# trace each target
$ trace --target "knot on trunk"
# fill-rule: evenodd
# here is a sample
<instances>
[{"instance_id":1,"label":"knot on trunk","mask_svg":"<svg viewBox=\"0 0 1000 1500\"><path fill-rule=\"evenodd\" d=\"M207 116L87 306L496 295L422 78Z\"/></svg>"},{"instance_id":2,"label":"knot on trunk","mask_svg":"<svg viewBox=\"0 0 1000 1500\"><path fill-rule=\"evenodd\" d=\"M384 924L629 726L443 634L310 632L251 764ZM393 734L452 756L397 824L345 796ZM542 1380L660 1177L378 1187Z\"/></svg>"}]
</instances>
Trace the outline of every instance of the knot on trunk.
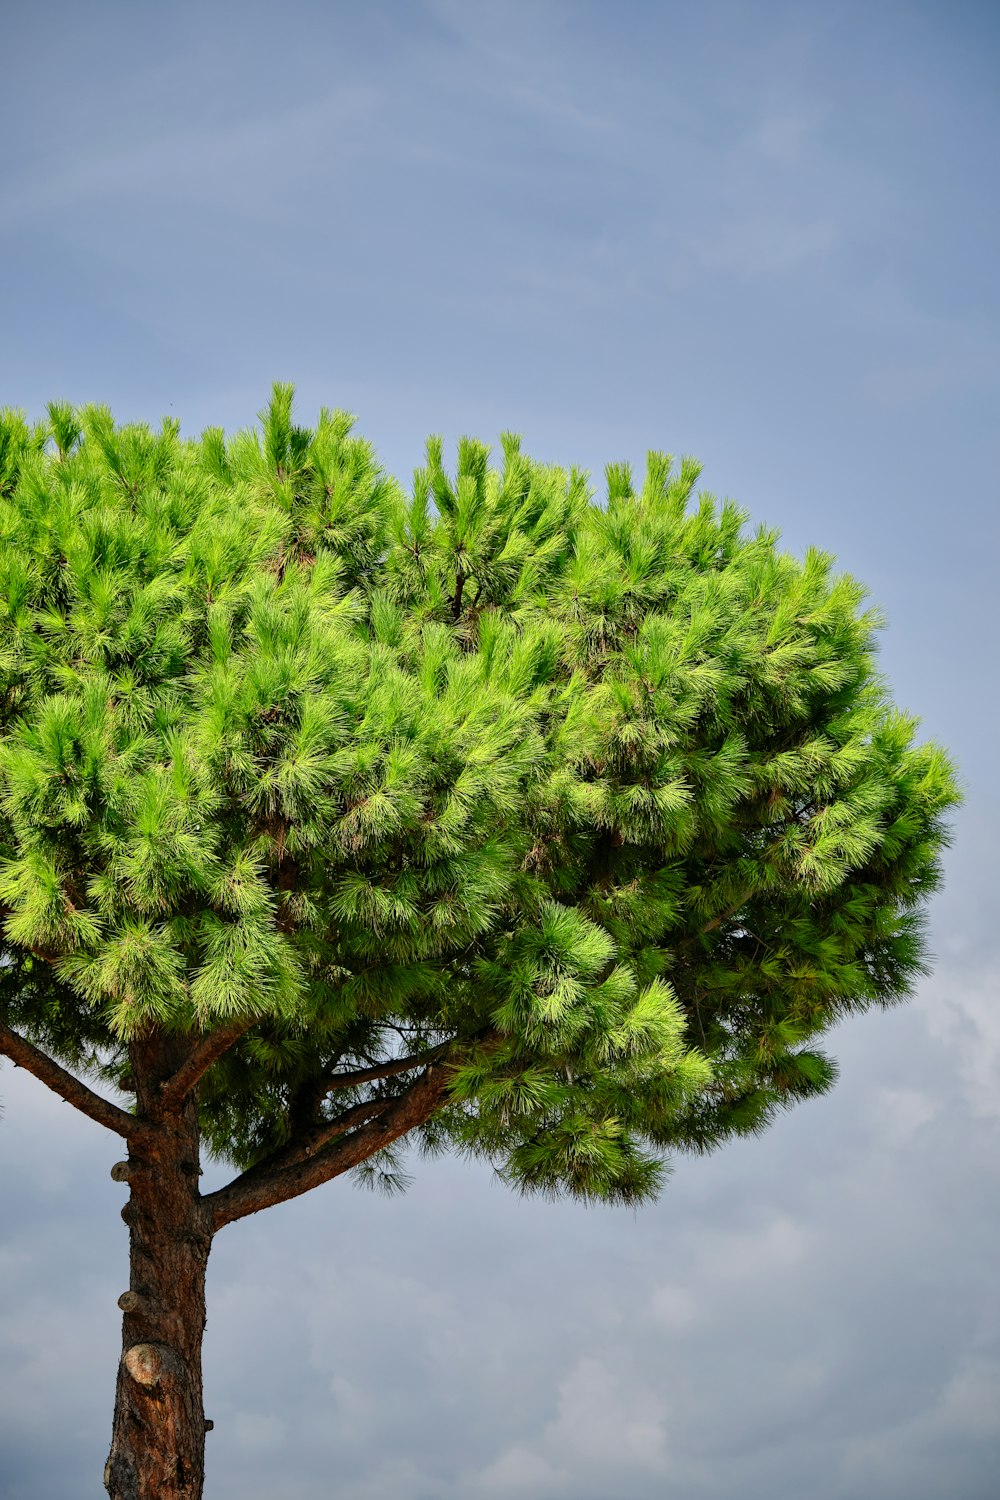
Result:
<instances>
[{"instance_id":1,"label":"knot on trunk","mask_svg":"<svg viewBox=\"0 0 1000 1500\"><path fill-rule=\"evenodd\" d=\"M128 1182L131 1175L130 1164L128 1160L116 1162L111 1169L111 1179L116 1182L121 1183Z\"/></svg>"},{"instance_id":2,"label":"knot on trunk","mask_svg":"<svg viewBox=\"0 0 1000 1500\"><path fill-rule=\"evenodd\" d=\"M167 1377L178 1377L184 1374L184 1362L174 1349L163 1343L140 1343L129 1348L123 1356L123 1362L129 1374L138 1384L151 1389Z\"/></svg>"},{"instance_id":3,"label":"knot on trunk","mask_svg":"<svg viewBox=\"0 0 1000 1500\"><path fill-rule=\"evenodd\" d=\"M143 1310L150 1311L155 1307L155 1303L144 1292L129 1289L118 1298L117 1305L124 1312L132 1313Z\"/></svg>"}]
</instances>

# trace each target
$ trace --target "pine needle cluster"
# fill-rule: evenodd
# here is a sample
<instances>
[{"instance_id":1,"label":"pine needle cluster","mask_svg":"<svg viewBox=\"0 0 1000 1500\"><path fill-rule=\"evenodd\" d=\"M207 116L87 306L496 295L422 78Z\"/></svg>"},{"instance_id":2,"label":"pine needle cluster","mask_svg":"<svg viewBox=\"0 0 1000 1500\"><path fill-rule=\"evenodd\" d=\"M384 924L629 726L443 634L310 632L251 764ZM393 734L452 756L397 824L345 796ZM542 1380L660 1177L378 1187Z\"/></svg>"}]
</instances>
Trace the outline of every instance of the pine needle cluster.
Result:
<instances>
[{"instance_id":1,"label":"pine needle cluster","mask_svg":"<svg viewBox=\"0 0 1000 1500\"><path fill-rule=\"evenodd\" d=\"M697 492L698 465L651 452L642 482L613 464L599 502L582 473L533 462L506 433L498 451L463 439L451 473L434 438L408 492L387 474L345 413L323 410L311 429L294 423L291 387L278 385L257 429L183 440L176 424L116 426L105 408L55 405L37 427L6 411L0 423L0 1019L47 1055L128 1089L131 1043L157 1030L224 1041L200 1082L201 1129L213 1150L251 1174L333 1146L398 1104L433 1065L448 1085L412 1131L427 1146L483 1155L521 1189L631 1202L655 1193L670 1155L762 1130L779 1110L828 1089L836 1071L817 1043L842 1016L905 998L925 965L921 910L937 883L956 777L942 749L916 741L916 721L896 710L875 664L877 620L860 586L817 550L797 560L734 505ZM392 1148L374 1150L354 1169L389 1187L402 1179Z\"/></svg>"}]
</instances>

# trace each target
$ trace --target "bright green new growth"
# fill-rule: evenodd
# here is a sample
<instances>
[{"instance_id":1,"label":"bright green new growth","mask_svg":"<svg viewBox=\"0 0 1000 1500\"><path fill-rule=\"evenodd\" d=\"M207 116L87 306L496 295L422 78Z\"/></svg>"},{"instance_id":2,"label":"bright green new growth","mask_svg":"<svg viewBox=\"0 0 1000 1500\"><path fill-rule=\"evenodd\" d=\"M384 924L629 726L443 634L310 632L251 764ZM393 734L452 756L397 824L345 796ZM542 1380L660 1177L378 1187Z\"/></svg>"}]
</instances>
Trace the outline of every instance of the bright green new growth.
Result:
<instances>
[{"instance_id":1,"label":"bright green new growth","mask_svg":"<svg viewBox=\"0 0 1000 1500\"><path fill-rule=\"evenodd\" d=\"M32 428L8 411L0 422L0 910L6 916L0 1018L51 1055L120 1083L128 1072L128 1041L154 1027L196 1032L256 1019L204 1078L199 1109L212 1150L246 1168L330 1113L323 1080L409 1056L411 1066L337 1090L337 1109L401 1096L431 1053L453 1068L447 1100L418 1130L425 1143L485 1155L518 1186L628 1201L656 1191L667 1155L762 1129L780 1108L827 1089L835 1071L815 1040L842 1015L903 998L923 968L920 909L936 883L955 782L943 751L914 743L914 721L895 711L872 662L876 616L862 610L863 590L818 551L797 562L731 504L694 494L698 466L651 453L641 491L623 466L608 467L606 504L593 501L583 474L533 463L506 434L498 469L483 444L463 439L452 478L435 439L406 496L340 412L322 411L314 431L293 425L290 387L276 386L261 430L182 441L176 425L115 427L106 409L51 406L49 423ZM383 1152L359 1168L392 1181L398 1165Z\"/></svg>"}]
</instances>

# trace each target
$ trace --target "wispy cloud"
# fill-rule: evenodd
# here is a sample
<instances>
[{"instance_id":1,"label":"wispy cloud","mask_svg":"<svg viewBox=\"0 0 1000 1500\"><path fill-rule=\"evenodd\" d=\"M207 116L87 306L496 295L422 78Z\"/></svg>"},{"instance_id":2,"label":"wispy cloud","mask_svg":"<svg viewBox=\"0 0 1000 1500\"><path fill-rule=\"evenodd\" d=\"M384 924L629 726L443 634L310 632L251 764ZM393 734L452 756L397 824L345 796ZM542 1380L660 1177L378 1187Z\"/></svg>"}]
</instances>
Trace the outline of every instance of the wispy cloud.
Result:
<instances>
[{"instance_id":1,"label":"wispy cloud","mask_svg":"<svg viewBox=\"0 0 1000 1500\"><path fill-rule=\"evenodd\" d=\"M930 1035L954 1056L967 1105L973 1113L989 1120L1000 1121L1000 964L992 960L971 970L952 964L944 964L922 989L918 1003Z\"/></svg>"},{"instance_id":2,"label":"wispy cloud","mask_svg":"<svg viewBox=\"0 0 1000 1500\"><path fill-rule=\"evenodd\" d=\"M122 148L81 149L66 166L64 152L48 171L34 167L28 180L11 180L0 206L0 231L21 228L33 221L58 218L71 210L117 200L157 203L180 202L245 218L266 220L274 214L279 198L301 188L321 160L326 178L341 160L365 150L365 128L378 111L380 93L368 84L339 91L330 97L268 115L257 112L226 128L173 128Z\"/></svg>"}]
</instances>

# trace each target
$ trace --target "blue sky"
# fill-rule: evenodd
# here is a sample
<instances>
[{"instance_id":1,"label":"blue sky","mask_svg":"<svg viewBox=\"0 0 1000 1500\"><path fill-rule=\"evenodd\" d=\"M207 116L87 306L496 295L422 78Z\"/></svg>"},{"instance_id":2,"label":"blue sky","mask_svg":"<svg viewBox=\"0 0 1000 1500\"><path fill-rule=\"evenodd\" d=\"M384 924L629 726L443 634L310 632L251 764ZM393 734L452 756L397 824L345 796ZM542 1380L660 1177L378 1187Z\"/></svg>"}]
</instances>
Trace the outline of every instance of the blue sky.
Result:
<instances>
[{"instance_id":1,"label":"blue sky","mask_svg":"<svg viewBox=\"0 0 1000 1500\"><path fill-rule=\"evenodd\" d=\"M249 424L275 378L295 380L305 418L321 404L348 406L392 470L406 479L428 434L521 432L537 456L591 469L659 447L700 456L706 485L781 528L791 549L820 544L868 584L887 618L882 661L899 699L957 754L968 796L932 922L937 968L911 1007L841 1028L839 1090L711 1162L681 1162L659 1205L634 1217L516 1202L473 1168L423 1165L410 1195L387 1205L336 1185L222 1236L209 1272L210 1496L306 1500L607 1500L607 1496L854 1500L990 1500L999 1454L1000 1304L995 1278L1000 1042L996 924L996 571L998 518L1000 19L992 4L754 4L467 0L365 4L41 4L6 15L0 251L4 270L0 400L38 414L50 397L106 401L121 419L179 416L184 430ZM0 1155L6 1209L0 1228L0 1489L14 1500L100 1494L126 1254L108 1142L29 1081L4 1073Z\"/></svg>"}]
</instances>

